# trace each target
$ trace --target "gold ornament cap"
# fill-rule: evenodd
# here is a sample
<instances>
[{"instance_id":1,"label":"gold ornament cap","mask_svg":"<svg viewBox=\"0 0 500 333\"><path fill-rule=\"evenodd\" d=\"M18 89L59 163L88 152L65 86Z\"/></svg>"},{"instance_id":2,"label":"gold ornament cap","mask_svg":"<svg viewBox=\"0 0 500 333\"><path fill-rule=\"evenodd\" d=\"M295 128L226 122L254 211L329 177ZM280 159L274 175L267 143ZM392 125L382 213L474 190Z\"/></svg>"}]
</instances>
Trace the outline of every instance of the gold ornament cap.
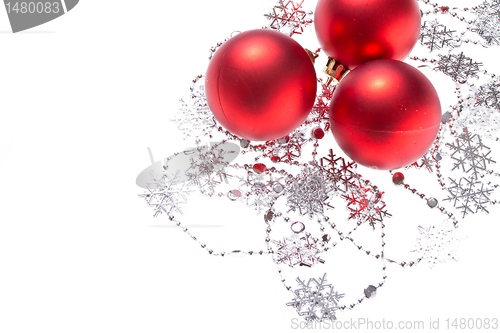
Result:
<instances>
[{"instance_id":1,"label":"gold ornament cap","mask_svg":"<svg viewBox=\"0 0 500 333\"><path fill-rule=\"evenodd\" d=\"M329 57L328 60L327 64L323 72L329 76L327 80L326 85L329 86L333 83L335 85L337 85L350 71L350 70L339 62Z\"/></svg>"}]
</instances>

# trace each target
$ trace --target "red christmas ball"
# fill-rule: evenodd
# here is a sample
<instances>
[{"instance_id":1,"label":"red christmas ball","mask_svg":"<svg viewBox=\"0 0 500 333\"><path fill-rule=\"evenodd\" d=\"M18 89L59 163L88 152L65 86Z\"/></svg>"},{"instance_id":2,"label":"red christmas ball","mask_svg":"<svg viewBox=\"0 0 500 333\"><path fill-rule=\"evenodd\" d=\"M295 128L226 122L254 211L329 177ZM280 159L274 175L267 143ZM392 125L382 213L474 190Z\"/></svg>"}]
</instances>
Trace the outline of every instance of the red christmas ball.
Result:
<instances>
[{"instance_id":1,"label":"red christmas ball","mask_svg":"<svg viewBox=\"0 0 500 333\"><path fill-rule=\"evenodd\" d=\"M402 60L409 54L419 37L421 18L420 10L416 0L319 0L317 4L314 19L316 33L320 44L327 55L352 70L357 66L365 62L376 59L387 59Z\"/></svg>"},{"instance_id":2,"label":"red christmas ball","mask_svg":"<svg viewBox=\"0 0 500 333\"><path fill-rule=\"evenodd\" d=\"M368 62L351 71L339 84L332 97L329 112L331 130L340 148L357 163L372 168L390 170L409 165L425 154L431 146L437 135L441 119L441 109L438 94L430 81L418 69L399 61L383 59Z\"/></svg>"},{"instance_id":3,"label":"red christmas ball","mask_svg":"<svg viewBox=\"0 0 500 333\"><path fill-rule=\"evenodd\" d=\"M302 124L310 112L314 104L317 86L316 75L312 62L305 50L293 39L279 32L265 29L260 29L240 33L226 42L217 50L208 67L206 75L206 93L208 105L217 120L230 132L248 140L264 141L277 139L289 134Z\"/></svg>"}]
</instances>

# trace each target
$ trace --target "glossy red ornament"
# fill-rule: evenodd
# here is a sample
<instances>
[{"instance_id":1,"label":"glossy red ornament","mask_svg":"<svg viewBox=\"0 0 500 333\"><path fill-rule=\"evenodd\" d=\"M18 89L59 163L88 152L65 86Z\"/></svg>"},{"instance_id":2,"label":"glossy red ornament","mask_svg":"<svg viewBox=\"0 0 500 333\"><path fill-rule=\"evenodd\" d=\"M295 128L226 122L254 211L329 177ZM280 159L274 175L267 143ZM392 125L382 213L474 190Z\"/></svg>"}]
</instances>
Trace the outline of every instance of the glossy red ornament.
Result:
<instances>
[{"instance_id":1,"label":"glossy red ornament","mask_svg":"<svg viewBox=\"0 0 500 333\"><path fill-rule=\"evenodd\" d=\"M320 44L325 53L351 70L362 63L376 59L388 59L403 60L410 52L419 38L421 19L420 9L416 0L319 0L316 7L314 19L316 34Z\"/></svg>"},{"instance_id":2,"label":"glossy red ornament","mask_svg":"<svg viewBox=\"0 0 500 333\"><path fill-rule=\"evenodd\" d=\"M217 120L230 132L248 140L264 141L277 139L287 135L300 126L307 117L314 104L317 86L316 75L312 62L305 50L294 40L280 32L264 29L259 29L240 33L226 42L217 50L208 67L206 75L206 92L208 105Z\"/></svg>"},{"instance_id":3,"label":"glossy red ornament","mask_svg":"<svg viewBox=\"0 0 500 333\"><path fill-rule=\"evenodd\" d=\"M430 81L418 69L399 61L382 59L368 62L351 71L338 85L332 97L329 113L331 130L340 148L357 163L372 168L390 170L406 166L423 156L431 146L437 135L441 119L441 108L438 94Z\"/></svg>"}]
</instances>

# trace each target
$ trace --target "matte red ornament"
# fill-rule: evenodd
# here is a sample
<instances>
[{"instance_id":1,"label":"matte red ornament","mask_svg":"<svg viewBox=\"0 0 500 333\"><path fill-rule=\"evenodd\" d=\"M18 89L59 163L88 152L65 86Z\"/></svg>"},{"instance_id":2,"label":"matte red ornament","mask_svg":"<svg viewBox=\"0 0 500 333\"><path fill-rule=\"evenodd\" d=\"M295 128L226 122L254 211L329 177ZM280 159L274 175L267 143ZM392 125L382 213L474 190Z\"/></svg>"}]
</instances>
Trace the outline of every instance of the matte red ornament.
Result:
<instances>
[{"instance_id":1,"label":"matte red ornament","mask_svg":"<svg viewBox=\"0 0 500 333\"><path fill-rule=\"evenodd\" d=\"M319 0L316 7L314 19L316 33L320 44L326 54L351 70L362 63L376 59L388 59L403 60L410 52L419 38L421 19L420 9L416 0Z\"/></svg>"},{"instance_id":2,"label":"matte red ornament","mask_svg":"<svg viewBox=\"0 0 500 333\"><path fill-rule=\"evenodd\" d=\"M293 39L279 32L265 29L259 29L240 33L226 42L217 50L208 67L206 75L206 93L208 105L217 120L230 132L248 140L265 141L281 138L292 132L304 122L313 107L316 95L317 84L315 71L311 59L303 48Z\"/></svg>"},{"instance_id":3,"label":"matte red ornament","mask_svg":"<svg viewBox=\"0 0 500 333\"><path fill-rule=\"evenodd\" d=\"M392 170L409 165L425 154L431 146L436 138L440 126L441 110L438 94L430 81L418 69L399 61L382 59L368 62L351 71L339 84L332 97L329 113L331 130L340 148L352 159L359 164L376 169Z\"/></svg>"}]
</instances>

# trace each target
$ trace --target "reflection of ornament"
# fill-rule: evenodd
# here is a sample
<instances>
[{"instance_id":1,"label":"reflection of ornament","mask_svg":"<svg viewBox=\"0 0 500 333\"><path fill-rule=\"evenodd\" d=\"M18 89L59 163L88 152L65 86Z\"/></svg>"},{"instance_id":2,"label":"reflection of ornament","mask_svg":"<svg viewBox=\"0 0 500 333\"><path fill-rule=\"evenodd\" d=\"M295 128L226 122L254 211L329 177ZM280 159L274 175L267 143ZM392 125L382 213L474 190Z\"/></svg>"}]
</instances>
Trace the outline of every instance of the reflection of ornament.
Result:
<instances>
[{"instance_id":1,"label":"reflection of ornament","mask_svg":"<svg viewBox=\"0 0 500 333\"><path fill-rule=\"evenodd\" d=\"M259 141L274 140L289 134L304 122L314 105L317 86L315 71L309 56L297 42L281 33L270 30L263 29L248 31L237 35L226 42L216 52L209 65L206 76L206 92L208 104L216 119L230 132L246 139Z\"/></svg>"},{"instance_id":2,"label":"reflection of ornament","mask_svg":"<svg viewBox=\"0 0 500 333\"><path fill-rule=\"evenodd\" d=\"M341 149L350 157L359 164L378 169L396 169L410 164L425 154L435 139L441 122L441 109L438 95L431 83L420 71L409 65L398 61L385 59L368 62L350 73L338 86L332 98L330 109L330 121L332 132Z\"/></svg>"},{"instance_id":3,"label":"reflection of ornament","mask_svg":"<svg viewBox=\"0 0 500 333\"><path fill-rule=\"evenodd\" d=\"M319 0L316 9L314 18L316 33L320 44L326 54L351 70L365 62L376 59L389 59L402 60L408 55L418 39L420 30L420 11L416 0Z\"/></svg>"}]
</instances>

